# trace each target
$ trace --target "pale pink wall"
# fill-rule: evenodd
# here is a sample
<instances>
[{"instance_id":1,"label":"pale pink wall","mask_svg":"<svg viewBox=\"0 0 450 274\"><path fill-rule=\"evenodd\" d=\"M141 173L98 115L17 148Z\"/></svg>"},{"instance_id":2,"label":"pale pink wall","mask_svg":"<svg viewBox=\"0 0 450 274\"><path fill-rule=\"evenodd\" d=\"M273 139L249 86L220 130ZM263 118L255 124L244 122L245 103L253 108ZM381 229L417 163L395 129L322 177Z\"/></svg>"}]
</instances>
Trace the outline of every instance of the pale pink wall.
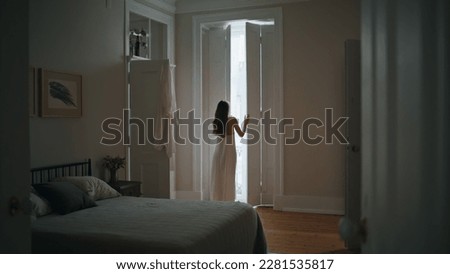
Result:
<instances>
[{"instance_id":1,"label":"pale pink wall","mask_svg":"<svg viewBox=\"0 0 450 274\"><path fill-rule=\"evenodd\" d=\"M344 63L344 40L349 39L360 39L360 8L358 0L316 0L283 6L284 37L284 112L286 117L294 118L298 127L305 118L312 117L325 118L325 108L334 108L334 116L343 116L345 112ZM286 146L285 153L285 194L294 195L305 195L333 197L343 197L344 193L345 167L345 147L341 145L327 145L309 146L302 143L295 146ZM323 135L324 129L314 131Z\"/></svg>"},{"instance_id":2,"label":"pale pink wall","mask_svg":"<svg viewBox=\"0 0 450 274\"><path fill-rule=\"evenodd\" d=\"M82 95L83 101L81 118L52 118L30 117L30 126L31 166L35 167L83 160L88 157L93 161L94 174L104 179L104 170L101 166L103 157L107 155L125 155L125 149L123 145L111 146L100 145L100 140L104 135L101 128L102 121L109 117L122 117L122 110L126 105L124 41L124 1L113 1L110 8L105 6L105 1L99 0L85 0L77 1L65 0L57 1L43 0L41 1L30 1L30 65L34 67L66 72L70 72L82 75ZM126 179L122 168L120 177Z\"/></svg>"}]
</instances>

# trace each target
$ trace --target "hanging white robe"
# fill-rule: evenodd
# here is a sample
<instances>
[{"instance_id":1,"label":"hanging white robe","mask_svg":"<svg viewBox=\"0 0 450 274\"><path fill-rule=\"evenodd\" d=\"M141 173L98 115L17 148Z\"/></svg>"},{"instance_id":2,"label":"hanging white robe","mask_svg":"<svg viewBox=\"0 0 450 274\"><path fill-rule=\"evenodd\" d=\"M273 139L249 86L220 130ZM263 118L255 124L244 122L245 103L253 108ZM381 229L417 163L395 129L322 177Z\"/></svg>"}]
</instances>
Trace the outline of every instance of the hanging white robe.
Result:
<instances>
[{"instance_id":1,"label":"hanging white robe","mask_svg":"<svg viewBox=\"0 0 450 274\"><path fill-rule=\"evenodd\" d=\"M159 139L163 138L163 132L167 131L168 142L163 145L155 145L155 148L159 150L165 149L167 155L170 159L175 152L175 145L173 139L173 129L176 125L177 121L173 121L173 113L177 110L176 101L174 79L173 75L174 73L175 65L169 64L169 60L165 60L162 66L160 78L161 91L156 118L155 128L154 133L155 138ZM167 119L170 121L166 124L169 128L165 128L162 122L163 119ZM171 126L171 122L174 122L173 126Z\"/></svg>"}]
</instances>

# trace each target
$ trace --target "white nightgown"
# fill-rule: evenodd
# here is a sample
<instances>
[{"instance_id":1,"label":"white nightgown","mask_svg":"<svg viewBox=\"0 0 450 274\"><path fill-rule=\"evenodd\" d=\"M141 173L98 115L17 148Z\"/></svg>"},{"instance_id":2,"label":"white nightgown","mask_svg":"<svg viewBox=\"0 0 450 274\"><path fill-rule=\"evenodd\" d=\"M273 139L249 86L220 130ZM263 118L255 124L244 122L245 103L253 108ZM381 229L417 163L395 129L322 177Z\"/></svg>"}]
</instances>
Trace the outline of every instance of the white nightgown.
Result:
<instances>
[{"instance_id":1,"label":"white nightgown","mask_svg":"<svg viewBox=\"0 0 450 274\"><path fill-rule=\"evenodd\" d=\"M211 185L210 199L218 201L235 201L235 181L236 159L236 153L234 131L231 135L227 135L216 145L212 162Z\"/></svg>"}]
</instances>

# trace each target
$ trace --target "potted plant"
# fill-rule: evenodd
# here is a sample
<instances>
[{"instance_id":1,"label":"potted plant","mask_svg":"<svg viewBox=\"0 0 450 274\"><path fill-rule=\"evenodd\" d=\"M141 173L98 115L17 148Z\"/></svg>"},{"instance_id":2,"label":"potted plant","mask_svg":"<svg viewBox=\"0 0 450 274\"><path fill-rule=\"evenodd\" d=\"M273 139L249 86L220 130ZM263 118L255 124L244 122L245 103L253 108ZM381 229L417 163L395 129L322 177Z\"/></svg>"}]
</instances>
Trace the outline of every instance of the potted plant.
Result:
<instances>
[{"instance_id":1,"label":"potted plant","mask_svg":"<svg viewBox=\"0 0 450 274\"><path fill-rule=\"evenodd\" d=\"M107 168L109 170L110 174L110 184L114 184L117 180L117 170L121 168L124 168L126 163L126 159L123 157L118 156L114 157L112 157L108 155L109 156L104 157L103 166Z\"/></svg>"}]
</instances>

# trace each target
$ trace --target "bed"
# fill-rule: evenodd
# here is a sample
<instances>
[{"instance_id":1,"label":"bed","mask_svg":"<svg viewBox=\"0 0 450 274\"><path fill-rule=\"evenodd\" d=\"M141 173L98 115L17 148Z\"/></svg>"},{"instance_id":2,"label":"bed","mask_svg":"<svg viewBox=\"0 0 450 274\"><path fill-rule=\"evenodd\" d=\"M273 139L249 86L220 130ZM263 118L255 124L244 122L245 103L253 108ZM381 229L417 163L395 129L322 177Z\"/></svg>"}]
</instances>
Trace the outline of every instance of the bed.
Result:
<instances>
[{"instance_id":1,"label":"bed","mask_svg":"<svg viewBox=\"0 0 450 274\"><path fill-rule=\"evenodd\" d=\"M77 253L81 254L102 253L156 253L160 254L179 253L223 254L228 253L266 253L266 242L260 220L254 208L247 204L235 202L190 201L121 196L111 191L106 196L99 189L97 182L105 189L104 182L92 176L90 160L82 162L32 169L31 173L33 190L31 196L49 204L46 212L39 212L32 224L32 253ZM60 204L53 202L54 198L64 204L72 198L51 197L45 191L47 186L70 189L70 194L80 191L84 192L76 197L87 202L88 206L68 212L61 211ZM82 186L73 182L83 182ZM98 200L98 195L104 195Z\"/></svg>"}]
</instances>

